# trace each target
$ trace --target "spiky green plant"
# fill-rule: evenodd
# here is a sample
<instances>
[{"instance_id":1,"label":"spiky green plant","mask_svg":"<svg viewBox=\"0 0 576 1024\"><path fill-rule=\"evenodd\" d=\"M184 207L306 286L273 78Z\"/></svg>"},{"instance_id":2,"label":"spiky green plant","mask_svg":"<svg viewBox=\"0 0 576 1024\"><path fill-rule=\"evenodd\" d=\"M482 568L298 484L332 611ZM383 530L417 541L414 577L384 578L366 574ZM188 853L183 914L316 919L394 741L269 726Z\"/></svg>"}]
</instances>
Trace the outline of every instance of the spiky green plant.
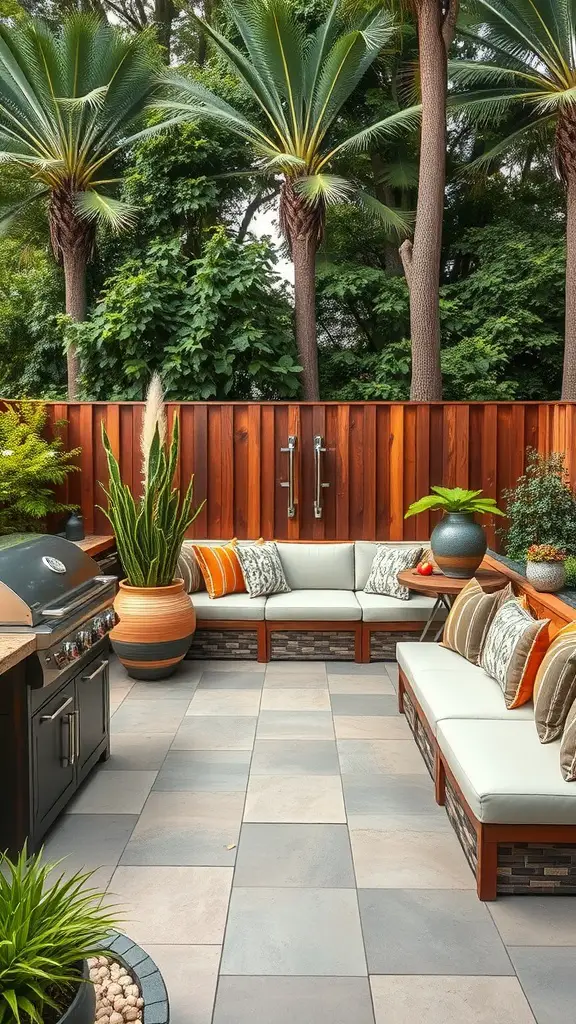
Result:
<instances>
[{"instance_id":1,"label":"spiky green plant","mask_svg":"<svg viewBox=\"0 0 576 1024\"><path fill-rule=\"evenodd\" d=\"M82 983L82 965L84 960L103 951L105 940L117 923L103 903L104 895L87 886L93 872L77 873L67 879L60 877L52 883L49 876L58 865L42 863L42 853L29 858L25 847L17 860L12 862L6 855L0 856L0 1024L42 1024L45 1019L44 1011L49 1007L62 1013L66 1010L78 985Z\"/></svg>"},{"instance_id":2,"label":"spiky green plant","mask_svg":"<svg viewBox=\"0 0 576 1024\"><path fill-rule=\"evenodd\" d=\"M137 587L159 587L171 585L175 578L178 559L186 532L202 506L192 512L193 487L194 477L191 477L184 497L179 489L172 486L178 462L180 442L178 417L174 418L171 443L161 443L159 430L156 426L149 450L142 498L136 500L127 484L122 482L119 465L113 453L104 425L102 435L109 471L108 489L101 484L108 500L108 509L102 509L111 523L116 538L118 551L129 585Z\"/></svg>"},{"instance_id":3,"label":"spiky green plant","mask_svg":"<svg viewBox=\"0 0 576 1024\"><path fill-rule=\"evenodd\" d=\"M339 113L371 65L392 41L398 30L393 16L380 5L367 14L361 12L347 29L339 23L341 0L334 0L328 14L313 36L307 38L290 0L240 0L229 5L229 13L243 45L239 49L211 25L196 19L248 90L260 115L251 119L195 80L168 73L164 80L173 97L159 102L160 109L172 112L175 121L204 118L223 126L251 143L257 162L252 170L281 175L280 224L291 250L294 267L296 330L305 399L319 399L315 307L315 255L323 234L327 204L354 201L360 203L375 217L404 237L410 229L405 217L367 193L357 183L330 172L340 156L365 149L373 138L394 136L419 124L419 106L400 110L342 140Z\"/></svg>"},{"instance_id":4,"label":"spiky green plant","mask_svg":"<svg viewBox=\"0 0 576 1024\"><path fill-rule=\"evenodd\" d=\"M41 20L24 19L16 25L0 24L0 161L14 164L28 174L33 188L21 204L5 212L4 221L10 219L29 202L42 202L46 205L54 254L63 263L66 287L66 311L74 321L86 319L86 268L93 249L96 227L100 221L119 231L133 223L135 210L110 194L118 180L118 153L132 144L158 86L159 54L149 35L142 33L131 36L91 14L79 13L66 17L56 30ZM69 398L77 398L79 367L73 344L68 349Z\"/></svg>"},{"instance_id":5,"label":"spiky green plant","mask_svg":"<svg viewBox=\"0 0 576 1024\"><path fill-rule=\"evenodd\" d=\"M431 486L432 494L424 497L411 504L405 514L405 518L430 510L439 509L447 513L488 514L503 516L504 514L497 506L494 498L481 498L482 490L469 490L458 487L452 488L446 488L438 486Z\"/></svg>"}]
</instances>

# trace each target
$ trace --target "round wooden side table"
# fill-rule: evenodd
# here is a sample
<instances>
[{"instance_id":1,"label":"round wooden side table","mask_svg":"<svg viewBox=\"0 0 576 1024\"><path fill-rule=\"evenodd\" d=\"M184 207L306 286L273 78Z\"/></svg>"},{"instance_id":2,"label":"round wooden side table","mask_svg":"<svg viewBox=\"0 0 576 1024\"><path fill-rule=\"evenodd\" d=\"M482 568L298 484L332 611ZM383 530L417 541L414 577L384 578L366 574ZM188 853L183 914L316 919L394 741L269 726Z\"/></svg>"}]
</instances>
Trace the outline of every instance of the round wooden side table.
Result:
<instances>
[{"instance_id":1,"label":"round wooden side table","mask_svg":"<svg viewBox=\"0 0 576 1024\"><path fill-rule=\"evenodd\" d=\"M443 608L449 611L455 598L470 581L466 579L448 577L438 570L427 576L420 575L415 569L398 572L398 581L410 590L436 599L420 636L420 642L424 641L433 625L438 611ZM507 577L495 570L479 568L474 575L484 591L492 593L503 588L508 581ZM443 623L433 640L438 641L443 631Z\"/></svg>"}]
</instances>

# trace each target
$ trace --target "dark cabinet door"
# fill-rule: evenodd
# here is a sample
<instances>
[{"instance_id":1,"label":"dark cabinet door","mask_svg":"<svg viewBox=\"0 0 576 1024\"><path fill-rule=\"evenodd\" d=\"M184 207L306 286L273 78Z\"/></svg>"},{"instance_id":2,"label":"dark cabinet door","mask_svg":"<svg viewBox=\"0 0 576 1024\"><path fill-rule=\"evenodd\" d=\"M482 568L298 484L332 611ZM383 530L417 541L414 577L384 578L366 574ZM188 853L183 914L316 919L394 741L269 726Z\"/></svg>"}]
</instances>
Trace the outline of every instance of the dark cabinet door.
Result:
<instances>
[{"instance_id":1,"label":"dark cabinet door","mask_svg":"<svg viewBox=\"0 0 576 1024\"><path fill-rule=\"evenodd\" d=\"M34 820L39 823L44 819L67 792L75 788L75 738L74 734L75 710L75 681L71 680L32 717Z\"/></svg>"},{"instance_id":2,"label":"dark cabinet door","mask_svg":"<svg viewBox=\"0 0 576 1024\"><path fill-rule=\"evenodd\" d=\"M78 747L78 770L81 775L84 767L108 733L109 713L109 671L107 657L101 656L91 661L76 679L78 716L77 725Z\"/></svg>"}]
</instances>

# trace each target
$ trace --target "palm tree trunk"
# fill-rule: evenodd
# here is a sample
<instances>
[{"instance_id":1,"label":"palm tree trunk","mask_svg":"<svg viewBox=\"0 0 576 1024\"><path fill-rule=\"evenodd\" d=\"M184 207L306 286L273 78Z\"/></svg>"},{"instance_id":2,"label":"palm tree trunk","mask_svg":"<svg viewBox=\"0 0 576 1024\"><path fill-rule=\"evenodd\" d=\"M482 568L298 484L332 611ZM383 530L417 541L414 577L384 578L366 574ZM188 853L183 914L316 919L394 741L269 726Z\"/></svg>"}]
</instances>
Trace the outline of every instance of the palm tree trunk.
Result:
<instances>
[{"instance_id":1,"label":"palm tree trunk","mask_svg":"<svg viewBox=\"0 0 576 1024\"><path fill-rule=\"evenodd\" d=\"M404 243L401 252L410 291L410 305L412 360L411 399L423 401L433 401L442 399L442 382L440 356L439 286L445 179L447 62L447 49L443 36L443 17L439 0L420 0L418 7L418 24L422 117L417 210L413 243Z\"/></svg>"},{"instance_id":2,"label":"palm tree trunk","mask_svg":"<svg viewBox=\"0 0 576 1024\"><path fill-rule=\"evenodd\" d=\"M63 262L65 282L65 290L66 312L71 319L77 322L85 321L87 307L86 284L87 257L83 248L79 246L76 251L63 251ZM77 401L79 392L80 362L75 344L71 343L68 348L67 355L68 395L69 401Z\"/></svg>"},{"instance_id":3,"label":"palm tree trunk","mask_svg":"<svg viewBox=\"0 0 576 1024\"><path fill-rule=\"evenodd\" d=\"M301 377L304 400L319 401L319 385L315 295L316 251L317 245L314 237L298 235L292 241L292 257L294 269L295 313L296 339L300 363L303 367Z\"/></svg>"},{"instance_id":4,"label":"palm tree trunk","mask_svg":"<svg viewBox=\"0 0 576 1024\"><path fill-rule=\"evenodd\" d=\"M565 339L562 390L561 396L562 400L572 401L576 400L576 174L572 173L569 177L567 183L566 242L566 273L565 296Z\"/></svg>"}]
</instances>

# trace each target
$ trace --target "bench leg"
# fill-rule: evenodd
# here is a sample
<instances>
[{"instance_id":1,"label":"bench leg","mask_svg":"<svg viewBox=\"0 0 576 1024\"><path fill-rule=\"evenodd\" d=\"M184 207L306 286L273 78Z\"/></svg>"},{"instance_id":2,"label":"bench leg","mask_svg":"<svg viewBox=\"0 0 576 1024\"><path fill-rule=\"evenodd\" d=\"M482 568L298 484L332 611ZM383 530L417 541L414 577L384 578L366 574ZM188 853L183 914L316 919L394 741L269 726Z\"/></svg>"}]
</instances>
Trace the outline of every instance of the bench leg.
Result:
<instances>
[{"instance_id":1,"label":"bench leg","mask_svg":"<svg viewBox=\"0 0 576 1024\"><path fill-rule=\"evenodd\" d=\"M480 825L477 835L478 850L477 871L477 890L478 898L483 901L496 901L497 893L497 843L489 840L484 832L484 828Z\"/></svg>"},{"instance_id":2,"label":"bench leg","mask_svg":"<svg viewBox=\"0 0 576 1024\"><path fill-rule=\"evenodd\" d=\"M443 762L437 749L435 756L435 797L437 804L444 807L445 801L445 771Z\"/></svg>"},{"instance_id":3,"label":"bench leg","mask_svg":"<svg viewBox=\"0 0 576 1024\"><path fill-rule=\"evenodd\" d=\"M266 626L266 621L258 622L257 633L257 659L259 663L265 663L269 661L269 648L267 631Z\"/></svg>"},{"instance_id":4,"label":"bench leg","mask_svg":"<svg viewBox=\"0 0 576 1024\"><path fill-rule=\"evenodd\" d=\"M398 691L397 695L398 701L398 707L399 713L404 714L404 682L402 673L400 670L398 677Z\"/></svg>"}]
</instances>

